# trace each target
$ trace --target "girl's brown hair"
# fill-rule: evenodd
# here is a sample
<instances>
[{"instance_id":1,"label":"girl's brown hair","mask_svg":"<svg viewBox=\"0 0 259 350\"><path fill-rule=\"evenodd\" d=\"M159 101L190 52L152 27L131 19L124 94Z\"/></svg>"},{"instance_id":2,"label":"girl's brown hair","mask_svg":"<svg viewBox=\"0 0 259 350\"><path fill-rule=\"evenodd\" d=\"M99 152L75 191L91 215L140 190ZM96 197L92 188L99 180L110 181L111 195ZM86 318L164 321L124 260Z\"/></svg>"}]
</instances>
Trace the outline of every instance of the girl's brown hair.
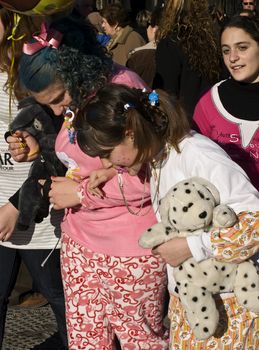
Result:
<instances>
[{"instance_id":1,"label":"girl's brown hair","mask_svg":"<svg viewBox=\"0 0 259 350\"><path fill-rule=\"evenodd\" d=\"M2 40L0 44L0 72L6 72L8 75L8 80L5 85L5 89L8 90L11 85L14 90L15 95L17 99L21 99L24 95L21 90L18 81L18 67L20 56L21 58L23 44L31 34L38 31L43 18L39 16L35 16L31 17L22 15L20 20L15 31L14 32L15 22L15 13L4 8L0 8L0 20L3 25L4 31ZM13 62L12 71L10 68Z\"/></svg>"},{"instance_id":2,"label":"girl's brown hair","mask_svg":"<svg viewBox=\"0 0 259 350\"><path fill-rule=\"evenodd\" d=\"M186 136L190 130L186 115L177 101L162 90L156 90L159 96L157 105L151 106L149 99L149 93L137 89L133 89L123 85L113 84L109 84L98 91L96 95L88 101L88 103L78 113L73 124L77 134L77 141L82 151L93 157L97 156L105 158L109 156L115 146L123 142L128 131L134 135L134 145L138 150L138 154L135 162L139 161L144 162L150 161L164 148L167 143L173 147L179 152L179 142Z\"/></svg>"}]
</instances>

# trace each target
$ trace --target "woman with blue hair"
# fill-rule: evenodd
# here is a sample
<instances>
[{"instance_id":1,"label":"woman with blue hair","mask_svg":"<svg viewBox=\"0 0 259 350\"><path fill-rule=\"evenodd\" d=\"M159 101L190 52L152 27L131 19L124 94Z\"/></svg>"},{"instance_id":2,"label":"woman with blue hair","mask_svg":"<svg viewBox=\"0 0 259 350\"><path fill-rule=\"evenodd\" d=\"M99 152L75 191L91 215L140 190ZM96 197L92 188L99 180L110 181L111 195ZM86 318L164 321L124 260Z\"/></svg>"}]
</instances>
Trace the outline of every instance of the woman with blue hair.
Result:
<instances>
[{"instance_id":1,"label":"woman with blue hair","mask_svg":"<svg viewBox=\"0 0 259 350\"><path fill-rule=\"evenodd\" d=\"M88 156L79 148L73 126L73 118L77 118L78 111L98 90L109 82L126 84L130 87L144 88L145 84L137 75L124 67L114 64L104 48L96 41L95 33L87 23L83 23L67 18L54 23L48 28L43 26L40 34L34 35L31 41L24 45L24 53L21 59L19 73L21 82L27 91L40 103L49 106L56 115L65 115L65 121L56 139L56 152L59 158L68 168L66 177L53 178L50 193L50 200L55 209L67 208L62 224L61 266L65 296L69 349L114 349L115 333L122 349L142 350L148 346L161 350L168 350L168 338L163 325L163 319L167 279L165 271L165 264L162 259L152 255L151 251L139 247L138 240L141 234L156 221L150 198L149 185L149 176L145 168L138 176L132 178L126 173L127 181L127 206L120 191L114 169L104 170L103 175L107 182L104 186L102 197L94 196L88 189L89 176L94 170L103 168L100 158ZM30 136L19 133L9 138L12 154L16 160L31 160L37 146ZM25 149L20 148L18 137L27 144Z\"/></svg>"}]
</instances>

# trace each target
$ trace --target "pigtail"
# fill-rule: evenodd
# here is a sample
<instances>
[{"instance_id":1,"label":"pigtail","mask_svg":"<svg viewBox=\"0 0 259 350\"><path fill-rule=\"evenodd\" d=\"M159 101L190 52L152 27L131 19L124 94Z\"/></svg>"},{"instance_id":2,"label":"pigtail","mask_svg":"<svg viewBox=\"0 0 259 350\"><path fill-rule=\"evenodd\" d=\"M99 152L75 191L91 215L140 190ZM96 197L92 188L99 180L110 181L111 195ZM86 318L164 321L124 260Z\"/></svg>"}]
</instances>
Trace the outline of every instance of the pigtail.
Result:
<instances>
[{"instance_id":1,"label":"pigtail","mask_svg":"<svg viewBox=\"0 0 259 350\"><path fill-rule=\"evenodd\" d=\"M137 108L142 116L147 122L151 123L154 130L156 134L160 136L164 136L167 130L168 126L168 117L166 113L160 108L159 96L155 90L154 89L151 93L144 90L137 90L138 95L140 103L139 108Z\"/></svg>"}]
</instances>

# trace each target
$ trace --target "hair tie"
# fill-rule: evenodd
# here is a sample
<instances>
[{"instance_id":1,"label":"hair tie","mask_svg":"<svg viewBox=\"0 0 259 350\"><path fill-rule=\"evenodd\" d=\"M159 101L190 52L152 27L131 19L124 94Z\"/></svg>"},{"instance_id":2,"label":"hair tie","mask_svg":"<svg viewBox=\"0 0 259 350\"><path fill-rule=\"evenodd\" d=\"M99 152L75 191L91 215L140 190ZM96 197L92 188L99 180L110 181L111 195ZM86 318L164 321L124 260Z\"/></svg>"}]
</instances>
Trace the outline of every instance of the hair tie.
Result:
<instances>
[{"instance_id":1,"label":"hair tie","mask_svg":"<svg viewBox=\"0 0 259 350\"><path fill-rule=\"evenodd\" d=\"M27 35L25 34L23 34L18 37L15 37L17 28L18 28L20 20L21 20L21 16L20 16L16 13L14 13L14 23L11 33L11 35L7 37L7 40L18 41L22 39Z\"/></svg>"},{"instance_id":2,"label":"hair tie","mask_svg":"<svg viewBox=\"0 0 259 350\"><path fill-rule=\"evenodd\" d=\"M14 12L13 17L13 22L14 22L10 37L9 35L7 39L7 40L11 40L11 63L9 69L8 79L9 89L9 125L10 125L12 117L12 106L13 88L14 80L13 82L14 75L15 55L15 42L23 39L26 35L27 34L23 34L17 37L16 36L16 32L20 22L21 18L21 16Z\"/></svg>"},{"instance_id":3,"label":"hair tie","mask_svg":"<svg viewBox=\"0 0 259 350\"><path fill-rule=\"evenodd\" d=\"M37 52L46 47L50 47L56 49L59 47L63 36L63 34L58 31L54 29L47 30L45 22L42 22L41 26L41 30L39 34L40 35L35 35L31 36L36 40L36 42L30 43L25 43L23 46L23 52L28 55L32 55Z\"/></svg>"},{"instance_id":4,"label":"hair tie","mask_svg":"<svg viewBox=\"0 0 259 350\"><path fill-rule=\"evenodd\" d=\"M155 106L157 105L159 101L159 97L158 93L154 90L148 95L148 99L151 106Z\"/></svg>"},{"instance_id":5,"label":"hair tie","mask_svg":"<svg viewBox=\"0 0 259 350\"><path fill-rule=\"evenodd\" d=\"M136 108L135 107L132 103L128 103L124 104L124 110L127 111L132 108Z\"/></svg>"}]
</instances>

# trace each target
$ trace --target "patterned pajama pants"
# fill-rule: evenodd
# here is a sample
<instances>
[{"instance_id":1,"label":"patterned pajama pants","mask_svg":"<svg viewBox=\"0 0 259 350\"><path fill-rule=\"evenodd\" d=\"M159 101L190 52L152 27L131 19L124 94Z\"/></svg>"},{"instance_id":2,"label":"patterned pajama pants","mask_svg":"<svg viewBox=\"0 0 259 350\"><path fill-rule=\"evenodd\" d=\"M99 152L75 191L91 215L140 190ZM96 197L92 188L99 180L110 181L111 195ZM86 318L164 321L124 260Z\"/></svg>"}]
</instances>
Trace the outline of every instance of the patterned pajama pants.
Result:
<instances>
[{"instance_id":1,"label":"patterned pajama pants","mask_svg":"<svg viewBox=\"0 0 259 350\"><path fill-rule=\"evenodd\" d=\"M223 300L219 298L216 299L217 307L220 313L219 326L215 336L205 341L197 341L193 335L186 319L185 313L178 298L172 295L170 296L169 317L171 321L170 330L170 350L259 350L259 316L246 310L241 306L236 303L236 299L234 297L230 297Z\"/></svg>"},{"instance_id":2,"label":"patterned pajama pants","mask_svg":"<svg viewBox=\"0 0 259 350\"><path fill-rule=\"evenodd\" d=\"M116 257L93 253L70 238L65 234L63 234L61 254L61 264L66 306L66 316L68 332L69 350L110 350L115 349L114 341L115 333L123 350L168 350L168 336L162 325L165 300L165 294L167 281L165 264L157 256L128 257Z\"/></svg>"}]
</instances>

